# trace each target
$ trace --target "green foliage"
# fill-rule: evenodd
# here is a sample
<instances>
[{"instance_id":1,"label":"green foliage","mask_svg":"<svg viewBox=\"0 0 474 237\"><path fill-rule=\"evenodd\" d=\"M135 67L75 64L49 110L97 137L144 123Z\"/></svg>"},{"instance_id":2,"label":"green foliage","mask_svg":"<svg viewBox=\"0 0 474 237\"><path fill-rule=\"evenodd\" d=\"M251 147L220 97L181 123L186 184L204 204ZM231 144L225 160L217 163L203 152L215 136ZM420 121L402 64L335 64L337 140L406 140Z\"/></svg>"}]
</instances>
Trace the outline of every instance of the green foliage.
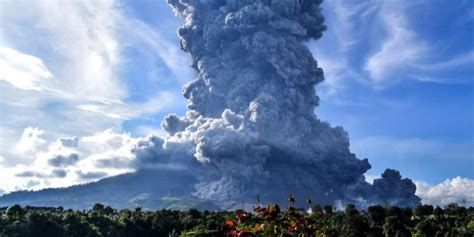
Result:
<instances>
[{"instance_id":1,"label":"green foliage","mask_svg":"<svg viewBox=\"0 0 474 237\"><path fill-rule=\"evenodd\" d=\"M186 211L167 210L149 211L138 208L131 210L125 209L119 211L101 204L96 204L89 210L79 211L65 210L61 207L57 208L23 207L16 205L6 208L0 208L0 237L31 237L40 236L57 237L62 236L77 237L135 237L159 236L184 237L231 236L321 236L325 237L342 236L415 236L419 237L430 236L474 236L474 208L467 208L452 204L443 208L424 205L413 209L377 205L369 207L366 211L356 209L354 205L348 205L344 211L336 211L330 206L314 206L311 213L293 206L291 201L289 207L286 211L281 209L278 205L271 204L266 207L258 205L251 213L243 210L227 211L200 211L193 209Z\"/></svg>"}]
</instances>

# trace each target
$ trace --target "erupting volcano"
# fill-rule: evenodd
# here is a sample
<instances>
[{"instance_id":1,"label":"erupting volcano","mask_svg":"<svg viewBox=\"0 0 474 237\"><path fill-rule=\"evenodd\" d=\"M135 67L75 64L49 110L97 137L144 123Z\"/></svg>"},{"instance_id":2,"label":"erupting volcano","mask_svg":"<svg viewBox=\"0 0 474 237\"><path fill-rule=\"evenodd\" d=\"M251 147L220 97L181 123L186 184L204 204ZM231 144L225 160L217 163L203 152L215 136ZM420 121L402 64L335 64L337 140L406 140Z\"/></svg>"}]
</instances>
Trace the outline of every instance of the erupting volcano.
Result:
<instances>
[{"instance_id":1,"label":"erupting volcano","mask_svg":"<svg viewBox=\"0 0 474 237\"><path fill-rule=\"evenodd\" d=\"M366 182L363 175L371 167L367 159L360 160L350 151L348 135L342 127L333 127L317 118L313 110L320 103L314 87L324 80L324 72L303 42L320 38L326 28L321 11L319 0L254 0L242 1L168 0L176 14L184 20L184 25L178 30L182 49L191 55L193 67L197 73L197 78L183 86L183 94L188 101L188 111L184 117L169 114L162 123L162 127L170 134L167 138L151 137L143 140L135 151L138 159L144 159L154 163L179 163L195 173L199 180L192 195L205 199L220 201L237 200L251 200L258 193L265 197L286 196L289 192L301 196L313 196L323 203L344 202L355 202L361 205L380 203L407 206L419 204L420 200L415 194L416 187L410 179L402 179L398 171L388 170L372 185Z\"/></svg>"}]
</instances>

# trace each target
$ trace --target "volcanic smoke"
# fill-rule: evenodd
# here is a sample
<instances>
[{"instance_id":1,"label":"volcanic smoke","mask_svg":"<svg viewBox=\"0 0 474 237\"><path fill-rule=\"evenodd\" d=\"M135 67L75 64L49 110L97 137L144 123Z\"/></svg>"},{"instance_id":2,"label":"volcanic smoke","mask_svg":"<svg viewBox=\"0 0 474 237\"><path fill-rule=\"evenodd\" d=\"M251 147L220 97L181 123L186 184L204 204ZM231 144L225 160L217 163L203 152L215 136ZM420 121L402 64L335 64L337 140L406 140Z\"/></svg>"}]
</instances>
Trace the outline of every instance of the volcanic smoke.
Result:
<instances>
[{"instance_id":1,"label":"volcanic smoke","mask_svg":"<svg viewBox=\"0 0 474 237\"><path fill-rule=\"evenodd\" d=\"M182 49L191 55L192 67L197 72L197 78L183 86L183 94L188 102L186 116L168 115L161 125L170 134L165 138L153 136L142 139L134 151L141 165L163 164L186 168L184 172L193 172L199 180L189 192L196 198L212 200L218 203L252 202L257 194L268 200L283 199L291 193L302 199L310 195L321 204L354 203L362 207L372 204L387 204L403 206L415 206L421 202L415 194L416 187L410 179L402 179L398 171L389 169L371 184L367 183L363 175L371 167L367 159L360 160L350 151L348 133L341 127L332 127L318 118L313 111L320 101L315 92L315 86L324 80L324 74L304 42L308 40L320 38L326 28L320 6L321 0L168 0L176 15L184 20L184 25L178 29Z\"/></svg>"}]
</instances>

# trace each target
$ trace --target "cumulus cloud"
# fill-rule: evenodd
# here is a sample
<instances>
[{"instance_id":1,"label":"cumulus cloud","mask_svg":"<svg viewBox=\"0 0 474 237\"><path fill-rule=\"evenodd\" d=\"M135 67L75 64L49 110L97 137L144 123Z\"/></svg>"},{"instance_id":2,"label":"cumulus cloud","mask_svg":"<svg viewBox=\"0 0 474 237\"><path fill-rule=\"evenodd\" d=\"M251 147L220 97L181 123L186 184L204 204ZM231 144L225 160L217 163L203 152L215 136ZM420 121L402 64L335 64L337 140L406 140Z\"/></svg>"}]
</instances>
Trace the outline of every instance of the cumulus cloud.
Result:
<instances>
[{"instance_id":1,"label":"cumulus cloud","mask_svg":"<svg viewBox=\"0 0 474 237\"><path fill-rule=\"evenodd\" d=\"M25 187L29 189L30 188L32 188L40 184L40 181L36 180L30 180L26 183Z\"/></svg>"},{"instance_id":2,"label":"cumulus cloud","mask_svg":"<svg viewBox=\"0 0 474 237\"><path fill-rule=\"evenodd\" d=\"M46 141L41 137L44 132L44 131L38 128L34 127L28 127L26 128L25 128L20 139L13 149L15 153L16 152L22 154L34 154L44 145Z\"/></svg>"},{"instance_id":3,"label":"cumulus cloud","mask_svg":"<svg viewBox=\"0 0 474 237\"><path fill-rule=\"evenodd\" d=\"M417 190L416 194L422 198L422 202L425 204L444 206L453 203L469 207L470 206L474 206L474 180L467 178L463 178L458 176L454 178L445 180L444 182L434 185L423 182L416 182Z\"/></svg>"},{"instance_id":4,"label":"cumulus cloud","mask_svg":"<svg viewBox=\"0 0 474 237\"><path fill-rule=\"evenodd\" d=\"M64 138L59 138L58 141L62 146L67 147L77 147L79 140L79 138L77 137L62 137Z\"/></svg>"},{"instance_id":5,"label":"cumulus cloud","mask_svg":"<svg viewBox=\"0 0 474 237\"><path fill-rule=\"evenodd\" d=\"M189 62L183 57L178 44L171 45L168 39L150 47L148 38L159 39L163 34L123 11L120 1L110 0L95 2L64 2L56 1L36 2L6 1L2 2L0 13L2 21L2 36L0 40L0 110L2 115L0 119L0 187L7 192L23 189L38 189L52 187L63 187L96 180L104 177L134 171L139 164L132 162L133 156L131 152L134 140L130 135L121 132L123 122L136 119L153 121L157 113L175 106L179 92L169 92L161 88L149 94L130 90L128 67L138 61L144 64L156 63L162 57L162 61L171 63L161 67L174 71L174 77L159 71L154 71L154 84L165 75L172 80L176 77L188 78L191 70L178 70ZM133 59L126 55L127 48L133 48ZM166 54L156 55L157 50L168 49ZM144 52L134 52L137 47L145 48ZM143 78L143 87L149 87Z\"/></svg>"},{"instance_id":6,"label":"cumulus cloud","mask_svg":"<svg viewBox=\"0 0 474 237\"><path fill-rule=\"evenodd\" d=\"M24 178L32 178L32 177L44 179L45 178L62 178L66 176L67 174L65 170L59 169L54 169L48 174L42 172L30 171L32 170L23 171L19 173L16 174L17 177ZM35 185L40 184L39 180L38 183Z\"/></svg>"},{"instance_id":7,"label":"cumulus cloud","mask_svg":"<svg viewBox=\"0 0 474 237\"><path fill-rule=\"evenodd\" d=\"M75 153L73 153L66 156L62 155L57 155L48 160L48 164L55 167L59 167L68 166L76 164L79 160L79 155Z\"/></svg>"},{"instance_id":8,"label":"cumulus cloud","mask_svg":"<svg viewBox=\"0 0 474 237\"><path fill-rule=\"evenodd\" d=\"M116 133L109 129L88 136L78 137L61 137L52 142L43 141L41 146L36 146L36 152L31 156L32 162L28 164L6 165L0 166L0 186L7 192L14 191L20 189L33 189L35 190L48 187L64 187L85 182L86 181L90 182L105 177L129 172L140 168L140 164L134 161L134 157L132 151L136 144L137 140L128 134ZM45 132L39 129L27 128L25 134L30 134L35 131Z\"/></svg>"},{"instance_id":9,"label":"cumulus cloud","mask_svg":"<svg viewBox=\"0 0 474 237\"><path fill-rule=\"evenodd\" d=\"M65 170L61 169L55 169L51 172L51 176L53 177L62 178L66 177L67 173Z\"/></svg>"},{"instance_id":10,"label":"cumulus cloud","mask_svg":"<svg viewBox=\"0 0 474 237\"><path fill-rule=\"evenodd\" d=\"M172 47L167 43L158 49L168 49L168 54L158 56L150 51L149 43L146 39L153 35L154 39L160 38L162 34L123 10L121 3L114 0L108 0L97 2L68 2L52 1L31 3L7 0L2 2L0 13L2 17L2 36L0 40L0 80L2 80L0 107L2 114L0 129L0 149L8 164L15 165L26 159L24 155L10 151L25 127L40 127L48 132L44 139L50 142L58 137L74 135L82 136L110 128L120 131L122 122L139 118L152 120L157 113L173 106L178 99L177 93L171 93L161 88L159 91L147 92L130 90L129 76L127 70L134 61L140 61L147 65L161 59L173 58L173 63L162 67L178 72L177 68L188 64L186 58L179 52L177 43ZM139 54L128 55L128 49L146 48ZM156 71L153 76L155 80L170 75ZM143 78L143 87L147 89L149 81ZM189 74L190 70L182 70L182 75Z\"/></svg>"},{"instance_id":11,"label":"cumulus cloud","mask_svg":"<svg viewBox=\"0 0 474 237\"><path fill-rule=\"evenodd\" d=\"M3 114L0 134L2 153L6 158L7 165L26 164L26 157L34 158L34 154L23 154L14 151L8 152L14 145L15 140L25 127L40 127L49 133L41 139L48 141L67 134L82 135L112 127L119 127L122 121L107 121L99 115L82 112L77 106L94 98L99 98L103 101L118 101L127 96L127 91L117 75L121 57L117 25L122 16L114 1L102 1L97 3L48 1L44 2L33 2L3 1L0 10L2 18L1 60L2 69L0 74L9 73L7 78L0 77L16 83L29 83L37 89L32 91L21 90L19 86L1 88L2 99L0 103L0 109ZM5 62L16 70L14 74L4 69ZM5 61L6 54L9 61Z\"/></svg>"},{"instance_id":12,"label":"cumulus cloud","mask_svg":"<svg viewBox=\"0 0 474 237\"><path fill-rule=\"evenodd\" d=\"M43 176L38 173L33 171L22 171L24 172L17 173L16 176L19 177L24 177L28 178L30 177L34 177Z\"/></svg>"}]
</instances>

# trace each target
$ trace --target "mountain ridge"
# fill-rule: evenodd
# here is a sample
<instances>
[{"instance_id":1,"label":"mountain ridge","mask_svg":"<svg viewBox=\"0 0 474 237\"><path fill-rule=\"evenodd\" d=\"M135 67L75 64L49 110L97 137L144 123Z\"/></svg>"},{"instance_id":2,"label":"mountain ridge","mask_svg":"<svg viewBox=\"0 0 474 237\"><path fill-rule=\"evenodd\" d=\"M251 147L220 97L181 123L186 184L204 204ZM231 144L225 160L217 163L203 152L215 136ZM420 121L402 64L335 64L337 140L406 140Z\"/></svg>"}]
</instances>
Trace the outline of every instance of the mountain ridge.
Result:
<instances>
[{"instance_id":1,"label":"mountain ridge","mask_svg":"<svg viewBox=\"0 0 474 237\"><path fill-rule=\"evenodd\" d=\"M61 206L67 209L90 209L94 203L99 203L112 206L119 209L138 207L142 207L146 209L160 209L164 208L173 209L187 209L191 208L204 209L217 209L217 206L208 201L193 199L188 195L193 186L196 182L196 178L192 176L176 170L158 170L145 169L106 178L94 182L75 185L63 188L51 188L35 191L17 191L0 196L0 206L10 206L16 204L34 206Z\"/></svg>"}]
</instances>

